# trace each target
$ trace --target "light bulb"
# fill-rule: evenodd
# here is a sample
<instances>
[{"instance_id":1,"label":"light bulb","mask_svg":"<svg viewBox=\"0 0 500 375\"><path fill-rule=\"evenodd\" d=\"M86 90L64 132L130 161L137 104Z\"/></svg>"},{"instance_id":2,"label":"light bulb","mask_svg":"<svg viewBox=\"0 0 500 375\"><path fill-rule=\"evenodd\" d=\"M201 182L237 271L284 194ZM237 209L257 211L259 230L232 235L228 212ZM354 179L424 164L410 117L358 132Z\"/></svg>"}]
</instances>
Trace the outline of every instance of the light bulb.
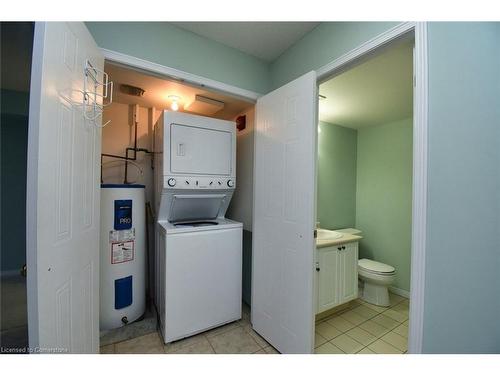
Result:
<instances>
[{"instance_id":1,"label":"light bulb","mask_svg":"<svg viewBox=\"0 0 500 375\"><path fill-rule=\"evenodd\" d=\"M168 97L171 101L171 103L170 108L174 111L178 111L179 107L178 100L181 99L177 96L175 95L171 95Z\"/></svg>"}]
</instances>

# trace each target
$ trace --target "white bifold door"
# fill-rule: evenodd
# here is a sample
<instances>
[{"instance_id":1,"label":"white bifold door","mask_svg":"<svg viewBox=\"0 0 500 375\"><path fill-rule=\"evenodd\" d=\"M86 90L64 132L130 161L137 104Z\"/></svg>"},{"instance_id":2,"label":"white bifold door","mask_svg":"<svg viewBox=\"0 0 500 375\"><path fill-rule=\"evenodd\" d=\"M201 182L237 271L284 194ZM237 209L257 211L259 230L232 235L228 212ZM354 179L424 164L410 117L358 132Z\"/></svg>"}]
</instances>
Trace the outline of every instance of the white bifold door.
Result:
<instances>
[{"instance_id":1,"label":"white bifold door","mask_svg":"<svg viewBox=\"0 0 500 375\"><path fill-rule=\"evenodd\" d=\"M254 194L252 296L252 327L281 353L312 353L314 344L314 255L315 245L314 232L316 216L315 202L316 178L317 104L317 85L315 72L311 72L258 99L256 109L254 173Z\"/></svg>"},{"instance_id":2,"label":"white bifold door","mask_svg":"<svg viewBox=\"0 0 500 375\"><path fill-rule=\"evenodd\" d=\"M29 345L31 350L47 352L97 353L99 349L99 227L100 135L99 118L94 122L84 120L82 103L84 86L84 71L87 59L96 69L103 70L104 59L87 29L83 23L35 23L30 99L27 186L27 256L28 272L27 276Z\"/></svg>"}]
</instances>

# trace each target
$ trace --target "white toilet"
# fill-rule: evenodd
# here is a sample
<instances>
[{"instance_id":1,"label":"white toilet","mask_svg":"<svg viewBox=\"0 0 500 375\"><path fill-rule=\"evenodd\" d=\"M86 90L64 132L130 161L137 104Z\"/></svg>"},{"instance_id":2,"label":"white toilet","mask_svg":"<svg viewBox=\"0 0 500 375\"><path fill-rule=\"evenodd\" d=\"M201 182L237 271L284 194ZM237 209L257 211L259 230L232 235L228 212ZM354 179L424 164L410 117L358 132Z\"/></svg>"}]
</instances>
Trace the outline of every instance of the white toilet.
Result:
<instances>
[{"instance_id":1,"label":"white toilet","mask_svg":"<svg viewBox=\"0 0 500 375\"><path fill-rule=\"evenodd\" d=\"M362 297L362 299L369 303L380 306L390 306L388 287L393 283L395 274L396 273L395 268L389 265L368 259L360 259L358 262L358 276L364 283Z\"/></svg>"}]
</instances>

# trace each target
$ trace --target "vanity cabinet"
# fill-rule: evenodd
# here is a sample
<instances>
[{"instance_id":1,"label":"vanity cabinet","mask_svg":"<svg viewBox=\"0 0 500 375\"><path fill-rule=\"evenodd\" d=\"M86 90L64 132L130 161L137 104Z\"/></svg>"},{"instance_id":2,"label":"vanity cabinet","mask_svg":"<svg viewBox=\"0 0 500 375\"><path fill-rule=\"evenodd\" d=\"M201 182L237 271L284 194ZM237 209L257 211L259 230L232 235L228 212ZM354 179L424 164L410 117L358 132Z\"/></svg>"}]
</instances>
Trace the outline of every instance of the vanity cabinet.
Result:
<instances>
[{"instance_id":1,"label":"vanity cabinet","mask_svg":"<svg viewBox=\"0 0 500 375\"><path fill-rule=\"evenodd\" d=\"M357 298L358 290L358 274L357 270L358 264L358 242L351 242L316 249L316 264L317 306L317 314Z\"/></svg>"}]
</instances>

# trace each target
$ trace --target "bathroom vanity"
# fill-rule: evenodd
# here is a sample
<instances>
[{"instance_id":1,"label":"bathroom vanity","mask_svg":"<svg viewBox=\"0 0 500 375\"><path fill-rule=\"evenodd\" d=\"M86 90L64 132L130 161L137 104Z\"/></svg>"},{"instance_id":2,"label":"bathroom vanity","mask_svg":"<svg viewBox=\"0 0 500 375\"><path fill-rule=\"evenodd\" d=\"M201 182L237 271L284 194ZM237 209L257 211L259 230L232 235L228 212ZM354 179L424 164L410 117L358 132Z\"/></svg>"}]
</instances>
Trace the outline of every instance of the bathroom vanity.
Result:
<instances>
[{"instance_id":1,"label":"bathroom vanity","mask_svg":"<svg viewBox=\"0 0 500 375\"><path fill-rule=\"evenodd\" d=\"M322 229L317 229L316 248L316 313L318 314L348 302L357 298L358 294L358 244L362 237L354 234Z\"/></svg>"}]
</instances>

